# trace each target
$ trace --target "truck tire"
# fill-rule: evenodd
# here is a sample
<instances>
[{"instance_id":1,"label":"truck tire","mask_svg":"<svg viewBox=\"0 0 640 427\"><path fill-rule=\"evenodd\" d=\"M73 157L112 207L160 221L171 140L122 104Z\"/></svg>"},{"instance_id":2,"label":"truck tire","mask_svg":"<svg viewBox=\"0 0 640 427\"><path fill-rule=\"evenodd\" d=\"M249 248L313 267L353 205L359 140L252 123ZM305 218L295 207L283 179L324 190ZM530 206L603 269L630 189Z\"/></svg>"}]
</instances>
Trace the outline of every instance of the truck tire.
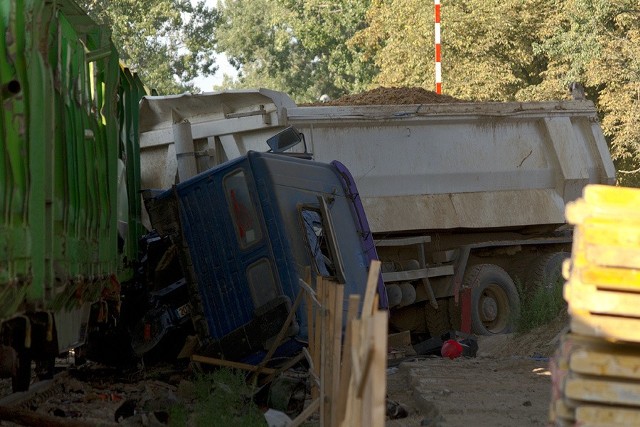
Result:
<instances>
[{"instance_id":1,"label":"truck tire","mask_svg":"<svg viewBox=\"0 0 640 427\"><path fill-rule=\"evenodd\" d=\"M461 318L462 312L461 301L456 301L454 297L448 297L447 300L449 316L450 323L453 330L457 331L461 331Z\"/></svg>"},{"instance_id":2,"label":"truck tire","mask_svg":"<svg viewBox=\"0 0 640 427\"><path fill-rule=\"evenodd\" d=\"M12 392L19 392L28 391L31 380L31 364L32 360L30 355L25 354L23 352L18 354L18 365L15 373L12 377Z\"/></svg>"},{"instance_id":3,"label":"truck tire","mask_svg":"<svg viewBox=\"0 0 640 427\"><path fill-rule=\"evenodd\" d=\"M532 262L527 275L526 288L527 292L534 292L536 288L543 287L552 292L562 280L562 264L571 254L567 252L555 252L542 255L538 257Z\"/></svg>"},{"instance_id":4,"label":"truck tire","mask_svg":"<svg viewBox=\"0 0 640 427\"><path fill-rule=\"evenodd\" d=\"M425 316L427 328L430 336L433 337L438 337L451 330L451 326L447 301L443 299L437 302L439 306L437 310L427 302L425 304Z\"/></svg>"},{"instance_id":5,"label":"truck tire","mask_svg":"<svg viewBox=\"0 0 640 427\"><path fill-rule=\"evenodd\" d=\"M491 264L480 264L472 267L465 276L463 288L471 288L471 320L472 332L479 335L505 334L514 331L520 312L520 301L517 289L512 279L501 267Z\"/></svg>"}]
</instances>

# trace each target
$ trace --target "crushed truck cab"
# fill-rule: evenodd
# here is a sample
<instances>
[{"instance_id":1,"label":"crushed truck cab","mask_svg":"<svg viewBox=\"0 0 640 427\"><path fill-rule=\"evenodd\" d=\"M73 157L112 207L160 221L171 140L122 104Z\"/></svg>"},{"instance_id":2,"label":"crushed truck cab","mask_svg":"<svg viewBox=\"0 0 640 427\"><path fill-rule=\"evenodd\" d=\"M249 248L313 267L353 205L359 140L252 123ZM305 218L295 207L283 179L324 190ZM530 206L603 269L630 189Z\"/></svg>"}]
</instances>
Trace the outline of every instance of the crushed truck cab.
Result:
<instances>
[{"instance_id":1,"label":"crushed truck cab","mask_svg":"<svg viewBox=\"0 0 640 427\"><path fill-rule=\"evenodd\" d=\"M307 281L310 266L310 277L325 276L345 284L345 295L364 294L370 261L378 258L355 187L348 171L338 163L326 164L279 154L250 152L244 156L197 175L148 200L147 204L152 224L161 235L169 235L179 247L190 292L191 315L205 354L237 360L265 349L268 341L277 335L289 313L293 302L301 291L300 279ZM307 338L306 310L303 303L296 312L296 322L289 328L288 336L303 341ZM381 278L379 288L381 305L386 306L386 295Z\"/></svg>"}]
</instances>

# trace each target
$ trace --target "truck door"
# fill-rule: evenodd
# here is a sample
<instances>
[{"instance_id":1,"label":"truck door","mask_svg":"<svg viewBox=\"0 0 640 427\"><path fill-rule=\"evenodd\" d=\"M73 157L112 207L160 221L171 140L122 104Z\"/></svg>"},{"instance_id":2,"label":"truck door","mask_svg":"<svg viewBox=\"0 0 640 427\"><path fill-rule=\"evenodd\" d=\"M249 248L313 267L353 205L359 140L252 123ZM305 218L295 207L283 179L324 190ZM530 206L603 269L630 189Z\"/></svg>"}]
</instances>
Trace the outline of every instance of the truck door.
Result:
<instances>
[{"instance_id":1,"label":"truck door","mask_svg":"<svg viewBox=\"0 0 640 427\"><path fill-rule=\"evenodd\" d=\"M276 280L276 274L275 267L272 263L273 258L268 238L256 204L256 198L251 189L250 182L244 169L237 169L224 177L223 182L224 191L233 229L229 244L232 247L237 245L238 250L233 260L229 260L232 264L232 274L248 287L256 314L260 312L262 308L272 307L274 301L282 295L282 291Z\"/></svg>"}]
</instances>

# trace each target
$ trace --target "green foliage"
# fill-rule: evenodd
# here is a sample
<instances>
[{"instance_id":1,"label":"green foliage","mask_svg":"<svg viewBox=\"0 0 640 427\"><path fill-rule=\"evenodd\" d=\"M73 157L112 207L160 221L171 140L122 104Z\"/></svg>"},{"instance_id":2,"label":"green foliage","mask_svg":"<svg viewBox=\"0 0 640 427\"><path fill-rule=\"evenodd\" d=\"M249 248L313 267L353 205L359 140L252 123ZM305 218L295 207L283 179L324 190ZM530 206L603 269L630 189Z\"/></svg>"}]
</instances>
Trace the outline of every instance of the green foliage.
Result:
<instances>
[{"instance_id":1,"label":"green foliage","mask_svg":"<svg viewBox=\"0 0 640 427\"><path fill-rule=\"evenodd\" d=\"M262 427L267 425L263 414L251 399L251 388L245 384L243 372L226 369L219 369L212 373L199 376L195 383L195 405L188 409L182 405L170 408L170 426L182 426L186 425L220 427L233 426Z\"/></svg>"},{"instance_id":2,"label":"green foliage","mask_svg":"<svg viewBox=\"0 0 640 427\"><path fill-rule=\"evenodd\" d=\"M185 91L198 92L190 81L199 75L212 75L216 69L214 54L215 40L214 33L218 18L217 10L209 9L202 0L193 6L189 0L79 0L78 2L95 21L108 25L111 29L114 43L119 50L124 63L135 72L139 73L146 85L155 89L161 94L181 93Z\"/></svg>"},{"instance_id":3,"label":"green foliage","mask_svg":"<svg viewBox=\"0 0 640 427\"><path fill-rule=\"evenodd\" d=\"M548 22L545 31L546 38L538 47L549 59L549 66L545 78L565 85L572 81L580 81L585 84L588 96L595 101L602 115L602 127L610 143L612 156L619 171L619 184L638 187L640 182L640 4L634 0L567 0L557 2L555 13Z\"/></svg>"},{"instance_id":4,"label":"green foliage","mask_svg":"<svg viewBox=\"0 0 640 427\"><path fill-rule=\"evenodd\" d=\"M518 326L518 332L527 332L537 327L547 324L557 317L560 313L567 305L563 298L562 290L564 281L561 277L558 282L551 289L547 286L541 284L529 292L520 291L521 302L521 311Z\"/></svg>"},{"instance_id":5,"label":"green foliage","mask_svg":"<svg viewBox=\"0 0 640 427\"><path fill-rule=\"evenodd\" d=\"M240 88L253 87L266 87L286 92L299 102L317 101L320 95L326 94L333 98L366 88L375 72L372 62L367 60L358 48L347 46L345 42L358 30L364 27L364 15L370 0L235 0L226 2L219 7L223 22L217 30L218 50L226 53L231 63L239 69L239 76L236 81L226 80L223 86Z\"/></svg>"},{"instance_id":6,"label":"green foliage","mask_svg":"<svg viewBox=\"0 0 640 427\"><path fill-rule=\"evenodd\" d=\"M512 100L520 98L518 92L541 81L540 73L546 68L546 58L532 49L539 30L547 15L544 0L462 0L443 2L441 31L443 86L447 94L469 100ZM434 89L434 29L433 6L426 8L424 2L415 0L376 0L366 14L369 26L355 35L349 43L365 47L367 54L373 56L380 71L374 82L384 86L418 86L428 89Z\"/></svg>"}]
</instances>

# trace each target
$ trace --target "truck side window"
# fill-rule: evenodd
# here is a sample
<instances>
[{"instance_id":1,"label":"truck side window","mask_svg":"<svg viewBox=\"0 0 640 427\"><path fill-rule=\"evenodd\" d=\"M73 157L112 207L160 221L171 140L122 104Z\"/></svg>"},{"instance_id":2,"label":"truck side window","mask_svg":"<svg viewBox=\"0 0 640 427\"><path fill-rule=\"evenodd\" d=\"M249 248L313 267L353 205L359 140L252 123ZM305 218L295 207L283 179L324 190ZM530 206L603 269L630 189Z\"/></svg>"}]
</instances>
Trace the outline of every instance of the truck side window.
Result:
<instances>
[{"instance_id":1,"label":"truck side window","mask_svg":"<svg viewBox=\"0 0 640 427\"><path fill-rule=\"evenodd\" d=\"M269 262L267 259L260 259L260 260L250 265L247 269L247 277L249 284L251 293L255 308L261 307L273 300L280 294L275 280L273 271Z\"/></svg>"},{"instance_id":2,"label":"truck side window","mask_svg":"<svg viewBox=\"0 0 640 427\"><path fill-rule=\"evenodd\" d=\"M302 221L306 232L307 242L318 273L322 276L327 277L335 277L336 274L335 267L324 231L321 215L319 211L311 208L303 208L301 211Z\"/></svg>"},{"instance_id":3,"label":"truck side window","mask_svg":"<svg viewBox=\"0 0 640 427\"><path fill-rule=\"evenodd\" d=\"M254 204L252 202L244 172L241 169L227 176L224 180L224 185L228 203L237 237L241 247L245 248L256 242L262 238L262 233Z\"/></svg>"}]
</instances>

